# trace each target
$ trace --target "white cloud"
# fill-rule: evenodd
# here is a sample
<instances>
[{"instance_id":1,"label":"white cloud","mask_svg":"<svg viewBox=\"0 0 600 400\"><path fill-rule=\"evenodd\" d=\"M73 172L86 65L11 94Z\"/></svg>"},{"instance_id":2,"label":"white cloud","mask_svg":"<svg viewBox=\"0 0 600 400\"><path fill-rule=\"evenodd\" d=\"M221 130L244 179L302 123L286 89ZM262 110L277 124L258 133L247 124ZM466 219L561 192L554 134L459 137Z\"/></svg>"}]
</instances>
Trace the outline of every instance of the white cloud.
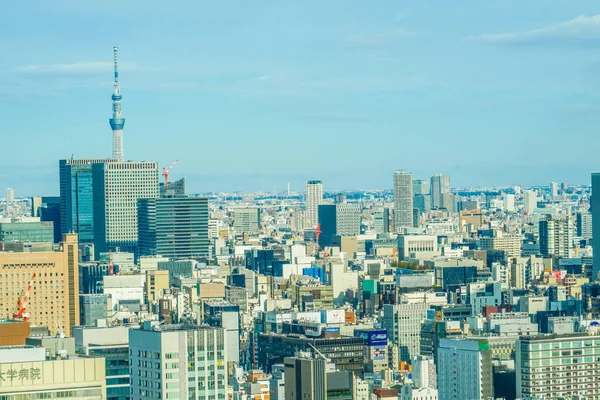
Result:
<instances>
[{"instance_id":1,"label":"white cloud","mask_svg":"<svg viewBox=\"0 0 600 400\"><path fill-rule=\"evenodd\" d=\"M593 16L580 16L574 19L549 26L525 31L508 33L486 34L466 37L465 40L476 40L490 43L505 44L565 43L580 44L600 40L600 14Z\"/></svg>"},{"instance_id":2,"label":"white cloud","mask_svg":"<svg viewBox=\"0 0 600 400\"><path fill-rule=\"evenodd\" d=\"M62 63L50 64L41 64L24 66L15 69L16 72L31 74L92 74L103 73L109 71L113 68L113 64L109 62L102 62L92 61L90 62Z\"/></svg>"}]
</instances>

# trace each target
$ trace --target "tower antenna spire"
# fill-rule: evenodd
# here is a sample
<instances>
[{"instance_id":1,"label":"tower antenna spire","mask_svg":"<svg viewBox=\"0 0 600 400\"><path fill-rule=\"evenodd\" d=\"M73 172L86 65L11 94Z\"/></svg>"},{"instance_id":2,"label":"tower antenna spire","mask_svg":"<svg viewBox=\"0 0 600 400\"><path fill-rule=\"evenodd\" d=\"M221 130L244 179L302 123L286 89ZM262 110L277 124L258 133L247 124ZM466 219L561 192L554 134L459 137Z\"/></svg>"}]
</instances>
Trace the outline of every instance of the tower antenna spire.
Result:
<instances>
[{"instance_id":1,"label":"tower antenna spire","mask_svg":"<svg viewBox=\"0 0 600 400\"><path fill-rule=\"evenodd\" d=\"M122 132L125 123L125 119L121 116L121 101L122 97L120 93L120 88L118 72L118 47L113 47L114 61L114 79L112 101L113 114L111 119L109 120L113 133L112 154L112 158L120 161L124 161L124 156Z\"/></svg>"}]
</instances>

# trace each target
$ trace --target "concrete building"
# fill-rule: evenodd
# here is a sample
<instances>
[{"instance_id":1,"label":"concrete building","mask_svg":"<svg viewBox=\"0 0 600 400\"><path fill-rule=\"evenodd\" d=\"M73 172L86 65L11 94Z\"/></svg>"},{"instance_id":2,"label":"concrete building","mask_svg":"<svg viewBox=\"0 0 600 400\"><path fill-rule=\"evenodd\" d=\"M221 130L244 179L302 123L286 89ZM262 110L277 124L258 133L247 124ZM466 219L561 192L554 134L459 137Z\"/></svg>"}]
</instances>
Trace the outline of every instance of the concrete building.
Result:
<instances>
[{"instance_id":1,"label":"concrete building","mask_svg":"<svg viewBox=\"0 0 600 400\"><path fill-rule=\"evenodd\" d=\"M429 235L398 235L398 258L400 261L412 258L418 259L425 258L430 258L439 254L437 236Z\"/></svg>"},{"instance_id":2,"label":"concrete building","mask_svg":"<svg viewBox=\"0 0 600 400\"><path fill-rule=\"evenodd\" d=\"M102 357L105 361L106 389L106 400L129 400L130 390L129 357L129 328L122 326L108 327L104 326L102 327L75 327L73 330L73 336L75 340L75 350L78 354L95 357Z\"/></svg>"},{"instance_id":3,"label":"concrete building","mask_svg":"<svg viewBox=\"0 0 600 400\"><path fill-rule=\"evenodd\" d=\"M483 219L484 214L482 210L464 210L459 212L459 229L461 232L472 233L476 233L483 225L484 220Z\"/></svg>"},{"instance_id":4,"label":"concrete building","mask_svg":"<svg viewBox=\"0 0 600 400\"><path fill-rule=\"evenodd\" d=\"M323 188L321 180L310 180L306 182L306 221L308 226L311 227L316 226L318 222L318 206L323 203Z\"/></svg>"},{"instance_id":5,"label":"concrete building","mask_svg":"<svg viewBox=\"0 0 600 400\"><path fill-rule=\"evenodd\" d=\"M0 399L78 399L101 400L106 399L106 387L105 364L104 358L83 358L71 356L66 359L46 359L46 351L45 347L20 346L16 347L0 347Z\"/></svg>"},{"instance_id":6,"label":"concrete building","mask_svg":"<svg viewBox=\"0 0 600 400\"><path fill-rule=\"evenodd\" d=\"M405 171L397 171L394 173L393 182L394 208L393 213L393 227L395 232L399 232L402 228L413 227L413 195L412 191L413 187L411 174Z\"/></svg>"},{"instance_id":7,"label":"concrete building","mask_svg":"<svg viewBox=\"0 0 600 400\"><path fill-rule=\"evenodd\" d=\"M565 398L594 399L600 397L600 371L597 367L597 355L600 351L600 336L591 335L584 333L579 334L559 335L545 335L522 337L517 340L515 358L517 398L535 398L552 399Z\"/></svg>"},{"instance_id":8,"label":"concrete building","mask_svg":"<svg viewBox=\"0 0 600 400\"><path fill-rule=\"evenodd\" d=\"M54 228L52 222L24 222L14 221L16 222L0 223L0 242L45 242L54 243Z\"/></svg>"},{"instance_id":9,"label":"concrete building","mask_svg":"<svg viewBox=\"0 0 600 400\"><path fill-rule=\"evenodd\" d=\"M590 240L592 237L592 217L591 213L587 212L578 212L576 215L576 236L581 238L585 240Z\"/></svg>"},{"instance_id":10,"label":"concrete building","mask_svg":"<svg viewBox=\"0 0 600 400\"><path fill-rule=\"evenodd\" d=\"M521 255L522 237L518 235L506 234L506 235L499 231L495 231L495 236L489 237L480 237L478 241L480 250L499 250L504 251L507 257L518 257Z\"/></svg>"},{"instance_id":11,"label":"concrete building","mask_svg":"<svg viewBox=\"0 0 600 400\"><path fill-rule=\"evenodd\" d=\"M259 208L251 207L239 207L234 209L233 213L234 215L234 223L233 227L236 233L239 234L247 233L248 234L256 233L260 232L260 217L261 213Z\"/></svg>"},{"instance_id":12,"label":"concrete building","mask_svg":"<svg viewBox=\"0 0 600 400\"><path fill-rule=\"evenodd\" d=\"M113 311L117 311L121 309L121 306L129 308L132 311L130 307L133 306L137 307L144 302L144 286L145 288L146 275L115 275L113 276L103 276L103 292L111 297L112 301L112 307Z\"/></svg>"},{"instance_id":13,"label":"concrete building","mask_svg":"<svg viewBox=\"0 0 600 400\"><path fill-rule=\"evenodd\" d=\"M161 399L171 399L182 398L186 399L225 400L228 388L226 359L229 349L224 329L201 326L171 325L159 325L154 322L146 321L142 329L129 329L129 341L130 355L129 362L132 379L130 400Z\"/></svg>"},{"instance_id":14,"label":"concrete building","mask_svg":"<svg viewBox=\"0 0 600 400\"><path fill-rule=\"evenodd\" d=\"M5 200L6 204L10 204L14 202L15 200L14 189L10 188L8 188L6 189L6 193Z\"/></svg>"},{"instance_id":15,"label":"concrete building","mask_svg":"<svg viewBox=\"0 0 600 400\"><path fill-rule=\"evenodd\" d=\"M390 232L390 219L389 208L383 207L378 209L373 212L373 217L374 231L379 234L386 233Z\"/></svg>"},{"instance_id":16,"label":"concrete building","mask_svg":"<svg viewBox=\"0 0 600 400\"><path fill-rule=\"evenodd\" d=\"M153 256L158 255L173 259L205 258L209 257L208 216L208 199L199 197L188 197L178 196L147 199L139 199L137 204L138 212L138 242L139 256Z\"/></svg>"},{"instance_id":17,"label":"concrete building","mask_svg":"<svg viewBox=\"0 0 600 400\"><path fill-rule=\"evenodd\" d=\"M450 177L440 174L436 174L431 177L430 193L431 199L431 204L432 208L448 208L449 204L444 204L444 195L451 192L450 181Z\"/></svg>"},{"instance_id":18,"label":"concrete building","mask_svg":"<svg viewBox=\"0 0 600 400\"><path fill-rule=\"evenodd\" d=\"M92 166L95 164L101 164L112 161L111 159L68 159L59 161L60 199L61 233L79 233L79 243L94 243L94 226L96 221L94 217L93 194L93 179Z\"/></svg>"},{"instance_id":19,"label":"concrete building","mask_svg":"<svg viewBox=\"0 0 600 400\"><path fill-rule=\"evenodd\" d=\"M203 320L208 325L224 329L229 349L226 361L240 364L240 308L237 304L233 304L223 300L214 300L210 301L204 301L203 308L204 313Z\"/></svg>"},{"instance_id":20,"label":"concrete building","mask_svg":"<svg viewBox=\"0 0 600 400\"><path fill-rule=\"evenodd\" d=\"M415 388L428 388L437 389L437 376L435 363L433 357L428 357L419 355L413 357L411 361L412 369L413 381Z\"/></svg>"},{"instance_id":21,"label":"concrete building","mask_svg":"<svg viewBox=\"0 0 600 400\"><path fill-rule=\"evenodd\" d=\"M476 283L470 283L467 287L467 303L472 306L472 312L474 316L481 315L483 307L490 306L498 306L502 304L502 284L499 282L480 282Z\"/></svg>"},{"instance_id":22,"label":"concrete building","mask_svg":"<svg viewBox=\"0 0 600 400\"><path fill-rule=\"evenodd\" d=\"M60 252L14 253L0 252L0 290L2 294L0 298L0 309L5 317L12 318L21 292L26 289L33 275L33 292L30 296L27 312L30 313L30 322L37 325L47 326L52 333L56 333L56 324L60 325L64 331L68 334L73 326L79 325L80 312L79 307L79 276L77 251L78 247L77 234L66 234L62 243Z\"/></svg>"},{"instance_id":23,"label":"concrete building","mask_svg":"<svg viewBox=\"0 0 600 400\"><path fill-rule=\"evenodd\" d=\"M551 256L565 258L574 257L573 228L570 218L566 217L561 218L553 218L545 220L541 220L539 223L539 233L540 253L544 256Z\"/></svg>"},{"instance_id":24,"label":"concrete building","mask_svg":"<svg viewBox=\"0 0 600 400\"><path fill-rule=\"evenodd\" d=\"M427 303L413 303L409 304L402 304L384 305L383 312L383 327L387 332L391 343L397 345L399 348L400 361L410 362L411 357L420 354L420 335L422 322L426 319L429 306Z\"/></svg>"},{"instance_id":25,"label":"concrete building","mask_svg":"<svg viewBox=\"0 0 600 400\"><path fill-rule=\"evenodd\" d=\"M544 271L544 262L542 258L534 256L530 256L528 257L514 257L509 259L510 271L510 282L512 288L523 289L529 288L531 284L540 279Z\"/></svg>"},{"instance_id":26,"label":"concrete building","mask_svg":"<svg viewBox=\"0 0 600 400\"><path fill-rule=\"evenodd\" d=\"M523 193L523 200L522 198L524 212L528 214L532 214L537 207L537 194L535 191L531 190L525 190Z\"/></svg>"},{"instance_id":27,"label":"concrete building","mask_svg":"<svg viewBox=\"0 0 600 400\"><path fill-rule=\"evenodd\" d=\"M355 236L361 234L361 205L358 203L351 203L343 202L335 205L336 209L336 234L342 236Z\"/></svg>"},{"instance_id":28,"label":"concrete building","mask_svg":"<svg viewBox=\"0 0 600 400\"><path fill-rule=\"evenodd\" d=\"M164 291L170 287L169 271L165 270L152 270L146 272L145 293L145 302L150 304L155 303L161 298Z\"/></svg>"},{"instance_id":29,"label":"concrete building","mask_svg":"<svg viewBox=\"0 0 600 400\"><path fill-rule=\"evenodd\" d=\"M305 357L287 357L284 359L285 375L285 400L324 400L328 398L327 393L327 373L326 368L327 364L326 360L320 358L314 358L309 355Z\"/></svg>"},{"instance_id":30,"label":"concrete building","mask_svg":"<svg viewBox=\"0 0 600 400\"><path fill-rule=\"evenodd\" d=\"M139 162L129 161L127 162L110 162L92 165L93 188L94 228L94 245L96 253L119 250L136 253L138 242L137 199L158 197L158 162Z\"/></svg>"},{"instance_id":31,"label":"concrete building","mask_svg":"<svg viewBox=\"0 0 600 400\"><path fill-rule=\"evenodd\" d=\"M476 341L441 339L438 351L438 390L439 400L481 400L493 398L493 385L491 355L485 344Z\"/></svg>"},{"instance_id":32,"label":"concrete building","mask_svg":"<svg viewBox=\"0 0 600 400\"><path fill-rule=\"evenodd\" d=\"M286 357L293 357L298 352L310 352L315 357L319 356L319 353L335 365L338 370L354 372L355 376L363 377L365 367L363 362L364 342L363 338L351 337L339 337L339 328L328 328L332 330L327 334L337 335L337 337L327 338L315 338L297 334L291 335L268 333L269 334L261 333L258 336L258 365L266 372L270 372L273 365L282 363Z\"/></svg>"},{"instance_id":33,"label":"concrete building","mask_svg":"<svg viewBox=\"0 0 600 400\"><path fill-rule=\"evenodd\" d=\"M80 326L95 326L98 320L102 320L107 318L109 314L108 312L110 308L108 295L104 294L79 294L80 308Z\"/></svg>"}]
</instances>

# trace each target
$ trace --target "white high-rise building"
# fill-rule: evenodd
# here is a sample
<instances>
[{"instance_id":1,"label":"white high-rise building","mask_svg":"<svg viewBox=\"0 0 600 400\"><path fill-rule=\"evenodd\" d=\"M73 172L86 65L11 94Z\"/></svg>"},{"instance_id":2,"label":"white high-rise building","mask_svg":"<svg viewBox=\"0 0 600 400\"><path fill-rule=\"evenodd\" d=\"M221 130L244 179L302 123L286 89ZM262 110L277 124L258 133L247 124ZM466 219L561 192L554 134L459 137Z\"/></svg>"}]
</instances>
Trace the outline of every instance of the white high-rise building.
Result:
<instances>
[{"instance_id":1,"label":"white high-rise building","mask_svg":"<svg viewBox=\"0 0 600 400\"><path fill-rule=\"evenodd\" d=\"M399 355L400 361L410 361L411 357L418 355L420 352L420 340L421 324L426 318L429 304L425 302L416 303L384 305L383 316L383 327L387 330L390 341L399 346Z\"/></svg>"},{"instance_id":2,"label":"white high-rise building","mask_svg":"<svg viewBox=\"0 0 600 400\"><path fill-rule=\"evenodd\" d=\"M14 201L14 189L10 188L7 188L6 191L6 197L5 199L7 204L13 203ZM35 218L35 215L34 216Z\"/></svg>"},{"instance_id":3,"label":"white high-rise building","mask_svg":"<svg viewBox=\"0 0 600 400\"><path fill-rule=\"evenodd\" d=\"M485 343L480 343L476 341L440 339L437 368L439 400L481 400L493 397L491 352Z\"/></svg>"},{"instance_id":4,"label":"white high-rise building","mask_svg":"<svg viewBox=\"0 0 600 400\"><path fill-rule=\"evenodd\" d=\"M503 197L504 197L504 210L508 211L509 212L513 212L515 209L515 195L513 194L505 193Z\"/></svg>"},{"instance_id":5,"label":"white high-rise building","mask_svg":"<svg viewBox=\"0 0 600 400\"><path fill-rule=\"evenodd\" d=\"M306 221L309 226L316 226L318 223L318 206L323 203L323 188L321 180L310 180L306 182Z\"/></svg>"},{"instance_id":6,"label":"white high-rise building","mask_svg":"<svg viewBox=\"0 0 600 400\"><path fill-rule=\"evenodd\" d=\"M540 253L544 256L552 256L564 258L574 257L574 245L573 241L574 231L571 219L567 216L560 218L553 218L546 220L541 220L539 223L539 233Z\"/></svg>"},{"instance_id":7,"label":"white high-rise building","mask_svg":"<svg viewBox=\"0 0 600 400\"><path fill-rule=\"evenodd\" d=\"M362 208L359 203L349 203L345 202L336 204L336 231L339 236L355 236L360 234L361 222L361 214Z\"/></svg>"},{"instance_id":8,"label":"white high-rise building","mask_svg":"<svg viewBox=\"0 0 600 400\"><path fill-rule=\"evenodd\" d=\"M124 162L113 161L100 164L92 164L93 188L94 243L96 254L119 248L121 251L136 252L138 237L137 199L154 198L159 197L159 185L158 162L136 162L132 161Z\"/></svg>"},{"instance_id":9,"label":"white high-rise building","mask_svg":"<svg viewBox=\"0 0 600 400\"><path fill-rule=\"evenodd\" d=\"M431 193L431 204L432 208L448 208L444 203L444 194L451 193L450 181L450 177L440 174L436 174L431 177L431 183L430 187Z\"/></svg>"},{"instance_id":10,"label":"white high-rise building","mask_svg":"<svg viewBox=\"0 0 600 400\"><path fill-rule=\"evenodd\" d=\"M550 185L550 193L552 197L554 197L558 196L558 184L555 182L551 182Z\"/></svg>"},{"instance_id":11,"label":"white high-rise building","mask_svg":"<svg viewBox=\"0 0 600 400\"><path fill-rule=\"evenodd\" d=\"M413 382L416 388L437 388L437 377L435 363L433 357L419 355L413 357L411 361L412 369Z\"/></svg>"},{"instance_id":12,"label":"white high-rise building","mask_svg":"<svg viewBox=\"0 0 600 400\"><path fill-rule=\"evenodd\" d=\"M413 192L412 175L409 173L403 170L394 172L393 185L394 204L393 217L393 226L395 233L406 227L413 227Z\"/></svg>"},{"instance_id":13,"label":"white high-rise building","mask_svg":"<svg viewBox=\"0 0 600 400\"><path fill-rule=\"evenodd\" d=\"M130 398L134 400L155 399L184 399L225 400L227 392L227 367L226 363L228 348L224 329L204 326L159 325L155 322L146 321L142 329L130 329L129 334L131 390Z\"/></svg>"},{"instance_id":14,"label":"white high-rise building","mask_svg":"<svg viewBox=\"0 0 600 400\"><path fill-rule=\"evenodd\" d=\"M531 190L525 190L523 193L523 211L527 213L528 214L532 214L537 207L537 194L535 191Z\"/></svg>"}]
</instances>

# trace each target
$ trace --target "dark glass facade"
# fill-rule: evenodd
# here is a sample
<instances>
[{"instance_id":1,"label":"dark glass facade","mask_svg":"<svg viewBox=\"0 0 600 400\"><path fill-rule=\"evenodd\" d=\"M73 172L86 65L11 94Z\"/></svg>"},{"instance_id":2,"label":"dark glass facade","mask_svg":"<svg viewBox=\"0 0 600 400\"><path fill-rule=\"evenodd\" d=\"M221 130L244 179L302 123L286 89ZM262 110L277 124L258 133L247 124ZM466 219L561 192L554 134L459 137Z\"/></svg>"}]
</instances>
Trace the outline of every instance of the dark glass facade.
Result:
<instances>
[{"instance_id":1,"label":"dark glass facade","mask_svg":"<svg viewBox=\"0 0 600 400\"><path fill-rule=\"evenodd\" d=\"M209 258L208 219L208 198L176 196L172 197L145 199L138 199L138 248L140 256L160 255L172 259Z\"/></svg>"}]
</instances>

